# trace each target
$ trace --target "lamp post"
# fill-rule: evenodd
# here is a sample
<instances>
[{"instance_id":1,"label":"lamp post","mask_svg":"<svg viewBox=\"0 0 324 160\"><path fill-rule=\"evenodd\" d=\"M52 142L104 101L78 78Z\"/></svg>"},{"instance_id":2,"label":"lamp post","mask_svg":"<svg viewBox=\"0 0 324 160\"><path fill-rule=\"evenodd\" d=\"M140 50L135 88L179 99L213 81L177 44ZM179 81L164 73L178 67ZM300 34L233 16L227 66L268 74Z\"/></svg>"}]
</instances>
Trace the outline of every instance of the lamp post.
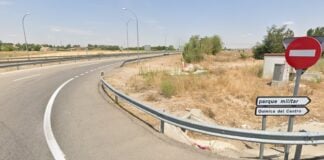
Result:
<instances>
[{"instance_id":1,"label":"lamp post","mask_svg":"<svg viewBox=\"0 0 324 160\"><path fill-rule=\"evenodd\" d=\"M25 19L29 14L30 16L30 13L27 13L23 16L22 21L22 26L24 35L25 43L25 47L27 53L28 51L28 45L26 35L25 27L24 23ZM30 56L28 53L28 58L29 60Z\"/></svg>"},{"instance_id":2,"label":"lamp post","mask_svg":"<svg viewBox=\"0 0 324 160\"><path fill-rule=\"evenodd\" d=\"M126 46L128 50L129 46L129 42L128 31L128 25L131 20L130 18L126 23Z\"/></svg>"},{"instance_id":3,"label":"lamp post","mask_svg":"<svg viewBox=\"0 0 324 160\"><path fill-rule=\"evenodd\" d=\"M128 11L132 14L133 14L133 15L136 19L136 23L137 35L137 61L139 61L139 35L138 22L138 18L136 14L135 14L136 13L131 10L126 8L122 8L123 10Z\"/></svg>"}]
</instances>

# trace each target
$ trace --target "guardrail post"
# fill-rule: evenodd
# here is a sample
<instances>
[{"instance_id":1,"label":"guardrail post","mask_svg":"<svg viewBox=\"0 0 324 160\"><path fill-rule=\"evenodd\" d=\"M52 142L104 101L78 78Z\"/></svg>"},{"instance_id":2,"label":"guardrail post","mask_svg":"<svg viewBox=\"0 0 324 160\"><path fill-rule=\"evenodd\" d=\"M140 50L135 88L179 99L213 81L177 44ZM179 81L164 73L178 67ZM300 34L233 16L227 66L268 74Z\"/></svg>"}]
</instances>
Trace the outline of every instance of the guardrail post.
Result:
<instances>
[{"instance_id":1,"label":"guardrail post","mask_svg":"<svg viewBox=\"0 0 324 160\"><path fill-rule=\"evenodd\" d=\"M104 76L104 72L101 72L101 76Z\"/></svg>"},{"instance_id":2,"label":"guardrail post","mask_svg":"<svg viewBox=\"0 0 324 160\"><path fill-rule=\"evenodd\" d=\"M164 134L162 133L164 133L164 121L162 119L160 122L160 133Z\"/></svg>"},{"instance_id":3,"label":"guardrail post","mask_svg":"<svg viewBox=\"0 0 324 160\"><path fill-rule=\"evenodd\" d=\"M119 96L115 95L115 103L119 104L118 103L118 97Z\"/></svg>"},{"instance_id":4,"label":"guardrail post","mask_svg":"<svg viewBox=\"0 0 324 160\"><path fill-rule=\"evenodd\" d=\"M16 68L18 71L20 68L20 66L18 64Z\"/></svg>"}]
</instances>

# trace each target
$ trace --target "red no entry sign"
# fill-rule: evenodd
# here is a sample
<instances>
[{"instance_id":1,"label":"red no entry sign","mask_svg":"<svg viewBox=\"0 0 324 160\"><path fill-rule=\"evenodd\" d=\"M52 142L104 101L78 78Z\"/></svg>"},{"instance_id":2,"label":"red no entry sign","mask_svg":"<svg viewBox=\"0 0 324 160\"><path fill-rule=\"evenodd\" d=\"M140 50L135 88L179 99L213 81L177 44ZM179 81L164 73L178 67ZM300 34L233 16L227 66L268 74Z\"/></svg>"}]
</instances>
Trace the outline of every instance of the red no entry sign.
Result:
<instances>
[{"instance_id":1,"label":"red no entry sign","mask_svg":"<svg viewBox=\"0 0 324 160\"><path fill-rule=\"evenodd\" d=\"M321 46L319 42L314 38L310 37L300 37L291 42L287 48L285 53L285 57L288 64L296 69L306 69L311 66L315 64L319 59L321 55Z\"/></svg>"}]
</instances>

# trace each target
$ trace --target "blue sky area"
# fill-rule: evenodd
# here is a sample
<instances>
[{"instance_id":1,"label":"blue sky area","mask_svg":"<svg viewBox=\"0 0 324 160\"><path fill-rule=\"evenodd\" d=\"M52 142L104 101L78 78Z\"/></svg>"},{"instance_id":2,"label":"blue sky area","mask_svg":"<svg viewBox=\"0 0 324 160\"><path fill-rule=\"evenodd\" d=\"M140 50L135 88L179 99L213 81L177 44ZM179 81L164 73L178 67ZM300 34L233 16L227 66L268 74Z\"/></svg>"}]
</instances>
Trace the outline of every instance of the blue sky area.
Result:
<instances>
[{"instance_id":1,"label":"blue sky area","mask_svg":"<svg viewBox=\"0 0 324 160\"><path fill-rule=\"evenodd\" d=\"M133 18L131 14L120 9L124 7L129 8L135 12L139 19L140 45L150 44L153 45L164 45L166 38L166 43L177 46L187 41L191 35L199 35L203 36L216 34L220 35L226 47L233 48L246 48L251 47L262 40L267 28L273 24L278 25L286 24L294 31L296 36L304 36L307 29L319 26L324 26L324 0L153 0L37 0L0 0L0 40L7 42L23 42L23 34L21 22L23 16L27 11L32 14L25 19L28 40L30 43L69 44L78 44L85 45L89 43L94 44L103 44L120 45L125 46L126 42L126 22L129 18ZM136 35L135 20L133 19L129 25L129 36L130 46L136 46Z\"/></svg>"}]
</instances>

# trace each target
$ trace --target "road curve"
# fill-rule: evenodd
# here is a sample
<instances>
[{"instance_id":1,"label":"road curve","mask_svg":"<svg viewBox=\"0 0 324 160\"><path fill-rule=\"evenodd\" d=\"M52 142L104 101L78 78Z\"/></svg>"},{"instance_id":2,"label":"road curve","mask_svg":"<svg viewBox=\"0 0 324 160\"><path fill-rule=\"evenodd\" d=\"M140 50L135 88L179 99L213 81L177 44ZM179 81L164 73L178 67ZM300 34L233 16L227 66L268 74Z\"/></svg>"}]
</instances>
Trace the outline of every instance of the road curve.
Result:
<instances>
[{"instance_id":1,"label":"road curve","mask_svg":"<svg viewBox=\"0 0 324 160\"><path fill-rule=\"evenodd\" d=\"M0 73L0 159L40 159L44 160L49 159L54 159L47 145L43 130L43 119L46 107L51 96L57 88L69 79L74 78L63 87L62 87L54 101L51 115L52 129L57 142L64 153L67 159L71 160L75 159L79 160L98 159L139 159L143 160L148 159L214 159L218 157L209 153L197 150L183 144L177 143L154 131L112 104L108 103L105 96L100 91L99 82L101 70L107 72L117 66L116 62L121 62L119 60L112 58L108 60L94 61L25 70L6 73Z\"/></svg>"}]
</instances>

